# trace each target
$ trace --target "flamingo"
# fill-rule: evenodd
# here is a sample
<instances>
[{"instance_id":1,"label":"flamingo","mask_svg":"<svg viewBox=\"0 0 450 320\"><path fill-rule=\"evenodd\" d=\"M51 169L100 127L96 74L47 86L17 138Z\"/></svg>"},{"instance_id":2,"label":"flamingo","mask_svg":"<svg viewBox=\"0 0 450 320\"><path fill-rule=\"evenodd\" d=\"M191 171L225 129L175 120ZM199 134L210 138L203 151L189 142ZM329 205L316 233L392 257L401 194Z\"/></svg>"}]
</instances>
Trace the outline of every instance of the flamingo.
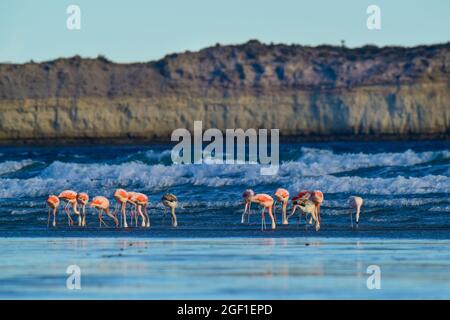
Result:
<instances>
[{"instance_id":1,"label":"flamingo","mask_svg":"<svg viewBox=\"0 0 450 320\"><path fill-rule=\"evenodd\" d=\"M123 226L128 229L126 210L126 205L128 201L129 197L129 195L127 191L123 189L116 189L114 196L115 200L120 204L121 208L121 214L120 212L121 221L123 221Z\"/></svg>"},{"instance_id":2,"label":"flamingo","mask_svg":"<svg viewBox=\"0 0 450 320\"><path fill-rule=\"evenodd\" d=\"M56 217L57 209L60 204L60 202L59 198L55 195L50 195L47 199L47 201L46 202L49 208L48 212L48 216L47 227L49 227L50 221L50 213L52 210L53 215L53 219L52 226L55 227L56 227Z\"/></svg>"},{"instance_id":3,"label":"flamingo","mask_svg":"<svg viewBox=\"0 0 450 320\"><path fill-rule=\"evenodd\" d=\"M307 215L310 214L312 219L315 221L315 227L316 231L319 231L320 227L320 220L318 216L316 208L316 204L312 201L307 199L307 200L303 199L305 198L300 196L295 196L292 200L293 204L293 208L292 212L289 216L288 218L292 217L295 213L296 209L299 208L305 215L305 222L307 222ZM298 224L300 223L300 219L301 213L299 213L298 220Z\"/></svg>"},{"instance_id":4,"label":"flamingo","mask_svg":"<svg viewBox=\"0 0 450 320\"><path fill-rule=\"evenodd\" d=\"M254 197L255 194L253 190L251 189L246 189L242 195L243 199L245 205L243 215L242 213L241 223L245 223L245 216L247 213L248 217L248 222L249 222L251 211L251 198ZM247 212L248 210L248 214Z\"/></svg>"},{"instance_id":5,"label":"flamingo","mask_svg":"<svg viewBox=\"0 0 450 320\"><path fill-rule=\"evenodd\" d=\"M282 204L282 224L286 225L288 222L286 215L286 210L289 198L289 194L288 190L282 188L278 188L275 193L274 195L276 200L275 204L276 206L276 202L281 202ZM274 211L274 216L275 214L275 209Z\"/></svg>"},{"instance_id":6,"label":"flamingo","mask_svg":"<svg viewBox=\"0 0 450 320\"><path fill-rule=\"evenodd\" d=\"M109 201L106 197L102 196L97 196L92 199L90 206L95 208L96 209L97 209L99 215L99 219L100 227L102 227L102 222L104 226L108 226L107 225L104 221L102 216L103 214L104 213L113 219L116 226L117 228L119 224L117 217L110 212L109 207Z\"/></svg>"},{"instance_id":7,"label":"flamingo","mask_svg":"<svg viewBox=\"0 0 450 320\"><path fill-rule=\"evenodd\" d=\"M264 230L266 226L265 221L265 217L264 213L267 208L271 221L271 227L272 229L276 229L276 224L272 211L272 209L274 202L273 198L270 195L266 194L257 194L249 197L250 201L255 203L263 207L261 214L262 216L262 230Z\"/></svg>"},{"instance_id":8,"label":"flamingo","mask_svg":"<svg viewBox=\"0 0 450 320\"><path fill-rule=\"evenodd\" d=\"M361 197L357 196L351 196L348 201L351 208L354 209L356 209L356 225L358 226L360 214L360 210L363 204L363 200ZM351 224L352 229L353 227L352 210L350 212Z\"/></svg>"},{"instance_id":9,"label":"flamingo","mask_svg":"<svg viewBox=\"0 0 450 320\"><path fill-rule=\"evenodd\" d=\"M150 227L150 221L147 208L148 202L148 197L144 194L140 193L132 192L130 197L128 198L128 202L132 203L136 208L137 206L137 210L142 219L142 223L141 226L144 227ZM144 212L142 211L142 207L144 207ZM137 224L137 216L136 218L136 226Z\"/></svg>"},{"instance_id":10,"label":"flamingo","mask_svg":"<svg viewBox=\"0 0 450 320\"><path fill-rule=\"evenodd\" d=\"M322 192L320 190L316 190L314 191L302 191L298 193L298 196L300 200L310 200L315 204L317 215L319 221L319 223L321 219L320 212L320 207L324 200L324 196ZM310 221L310 225L312 223L311 219Z\"/></svg>"},{"instance_id":11,"label":"flamingo","mask_svg":"<svg viewBox=\"0 0 450 320\"><path fill-rule=\"evenodd\" d=\"M72 220L69 206L72 205L73 210L75 214L80 215L80 213L77 209L77 194L75 191L69 190L63 190L58 196L58 198L67 202L64 208L64 211L66 211L68 218L68 222L69 226L73 225L73 220Z\"/></svg>"},{"instance_id":12,"label":"flamingo","mask_svg":"<svg viewBox=\"0 0 450 320\"><path fill-rule=\"evenodd\" d=\"M164 212L164 216L165 218L167 208L170 208L171 212L171 216L172 224L173 227L177 227L177 219L175 213L175 209L177 206L177 198L175 195L168 193L164 195L163 194L162 200L164 207L165 205Z\"/></svg>"},{"instance_id":13,"label":"flamingo","mask_svg":"<svg viewBox=\"0 0 450 320\"><path fill-rule=\"evenodd\" d=\"M82 210L78 220L78 225L81 226L86 226L86 205L88 204L89 198L88 194L83 192L77 194L77 201L79 205L81 205Z\"/></svg>"}]
</instances>

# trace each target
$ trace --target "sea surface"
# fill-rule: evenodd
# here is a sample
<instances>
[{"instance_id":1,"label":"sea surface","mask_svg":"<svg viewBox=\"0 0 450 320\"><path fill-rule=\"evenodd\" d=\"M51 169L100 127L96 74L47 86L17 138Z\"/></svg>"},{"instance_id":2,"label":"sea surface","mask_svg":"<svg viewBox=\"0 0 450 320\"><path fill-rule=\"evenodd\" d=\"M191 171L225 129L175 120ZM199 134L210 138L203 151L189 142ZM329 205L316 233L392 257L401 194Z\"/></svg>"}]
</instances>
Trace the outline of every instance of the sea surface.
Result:
<instances>
[{"instance_id":1,"label":"sea surface","mask_svg":"<svg viewBox=\"0 0 450 320\"><path fill-rule=\"evenodd\" d=\"M79 299L320 299L407 299L450 299L450 141L399 142L352 142L284 143L280 145L280 167L277 175L261 175L260 164L204 164L174 165L171 159L171 144L142 145L46 146L0 147L0 299L34 298ZM146 193L150 199L151 228L99 228L96 212L89 208L87 228L68 227L66 217L60 209L56 228L47 228L46 197L66 189L87 192L91 198L97 195L107 196L114 207L113 192L118 188ZM319 233L303 221L298 225L294 218L288 226L279 224L276 230L261 231L261 215L255 205L249 223L241 224L242 204L241 193L251 187L255 192L273 194L277 187L285 187L292 195L301 190L321 190L325 197L321 212L322 221ZM160 197L167 192L175 193L180 200L177 212L179 228L172 228L167 218L163 224ZM352 228L347 198L352 195L364 197L360 225ZM67 268L72 264L81 269L81 289L67 289ZM380 271L379 290L369 284L374 267Z\"/></svg>"}]
</instances>

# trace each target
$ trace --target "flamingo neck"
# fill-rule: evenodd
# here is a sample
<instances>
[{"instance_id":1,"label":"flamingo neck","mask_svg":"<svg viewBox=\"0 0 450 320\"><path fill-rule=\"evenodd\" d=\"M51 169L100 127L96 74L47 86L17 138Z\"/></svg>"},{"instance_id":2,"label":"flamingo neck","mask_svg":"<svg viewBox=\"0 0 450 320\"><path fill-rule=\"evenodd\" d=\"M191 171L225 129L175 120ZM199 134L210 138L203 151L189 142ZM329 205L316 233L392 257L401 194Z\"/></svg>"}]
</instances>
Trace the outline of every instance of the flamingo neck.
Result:
<instances>
[{"instance_id":1,"label":"flamingo neck","mask_svg":"<svg viewBox=\"0 0 450 320\"><path fill-rule=\"evenodd\" d=\"M75 214L79 215L80 213L78 209L77 208L77 202L75 202L77 201L73 202L73 207L72 205Z\"/></svg>"}]
</instances>

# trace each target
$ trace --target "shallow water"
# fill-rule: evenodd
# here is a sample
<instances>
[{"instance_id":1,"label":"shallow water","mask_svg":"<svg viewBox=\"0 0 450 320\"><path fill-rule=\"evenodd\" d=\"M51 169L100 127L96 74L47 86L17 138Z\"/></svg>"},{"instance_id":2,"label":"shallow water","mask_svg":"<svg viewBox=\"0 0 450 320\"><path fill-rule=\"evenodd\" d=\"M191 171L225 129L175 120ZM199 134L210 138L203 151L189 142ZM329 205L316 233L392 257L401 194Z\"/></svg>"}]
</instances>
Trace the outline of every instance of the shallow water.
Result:
<instances>
[{"instance_id":1,"label":"shallow water","mask_svg":"<svg viewBox=\"0 0 450 320\"><path fill-rule=\"evenodd\" d=\"M450 298L450 260L449 241L349 239L343 238L237 238L219 239L215 238L177 239L121 239L101 238L93 239L71 238L17 238L0 240L2 247L2 272L0 276L0 298L77 299L201 299L341 299L355 298L374 299L408 298L413 299ZM80 266L81 274L81 290L69 290L66 286L68 265ZM368 289L367 282L368 277L367 268L372 265L380 266L381 289Z\"/></svg>"},{"instance_id":2,"label":"shallow water","mask_svg":"<svg viewBox=\"0 0 450 320\"><path fill-rule=\"evenodd\" d=\"M422 142L366 142L282 144L280 148L281 166L276 176L261 176L259 165L171 165L170 145L71 147L0 147L0 253L0 297L7 298L232 298L449 298L449 271L450 211L450 143L443 141ZM88 210L88 228L67 227L67 217L59 213L57 228L47 229L47 210L44 203L47 196L68 189L87 192L91 196L104 195L112 199L113 191L118 187L149 194L152 228L99 229L95 212ZM277 187L285 187L293 194L303 189L321 189L326 196L321 210L322 222L321 230L317 233L303 222L298 227L295 220L288 226L279 225L277 230L260 231L260 215L252 214L249 226L239 223L242 211L241 192L249 187L260 193L273 193ZM160 198L166 192L176 193L180 201L178 212L179 228L174 229L162 221ZM65 290L65 268L70 264L79 264L83 273L83 290ZM349 210L346 201L350 195L361 195L364 201L359 228L350 228ZM366 269L369 264L379 264L382 271L382 290L368 290Z\"/></svg>"}]
</instances>

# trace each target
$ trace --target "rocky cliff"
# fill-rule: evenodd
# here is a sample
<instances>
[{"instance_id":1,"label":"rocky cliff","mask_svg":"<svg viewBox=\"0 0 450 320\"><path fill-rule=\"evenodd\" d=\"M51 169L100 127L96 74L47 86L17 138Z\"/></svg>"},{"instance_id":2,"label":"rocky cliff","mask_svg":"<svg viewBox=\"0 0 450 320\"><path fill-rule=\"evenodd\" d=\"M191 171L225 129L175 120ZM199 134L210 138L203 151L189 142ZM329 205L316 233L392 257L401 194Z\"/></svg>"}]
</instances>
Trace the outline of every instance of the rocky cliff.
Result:
<instances>
[{"instance_id":1,"label":"rocky cliff","mask_svg":"<svg viewBox=\"0 0 450 320\"><path fill-rule=\"evenodd\" d=\"M175 128L192 128L194 120L203 120L203 128L279 128L281 135L317 138L336 137L409 137L428 136L448 138L450 131L450 44L408 48L367 46L355 49L328 46L308 47L296 45L266 45L256 41L250 41L242 45L210 47L200 51L169 55L158 61L145 63L119 64L113 63L102 57L87 59L76 57L39 63L13 64L0 64L0 141L14 141L32 139L89 139L93 138L120 139L126 138L167 139Z\"/></svg>"}]
</instances>

